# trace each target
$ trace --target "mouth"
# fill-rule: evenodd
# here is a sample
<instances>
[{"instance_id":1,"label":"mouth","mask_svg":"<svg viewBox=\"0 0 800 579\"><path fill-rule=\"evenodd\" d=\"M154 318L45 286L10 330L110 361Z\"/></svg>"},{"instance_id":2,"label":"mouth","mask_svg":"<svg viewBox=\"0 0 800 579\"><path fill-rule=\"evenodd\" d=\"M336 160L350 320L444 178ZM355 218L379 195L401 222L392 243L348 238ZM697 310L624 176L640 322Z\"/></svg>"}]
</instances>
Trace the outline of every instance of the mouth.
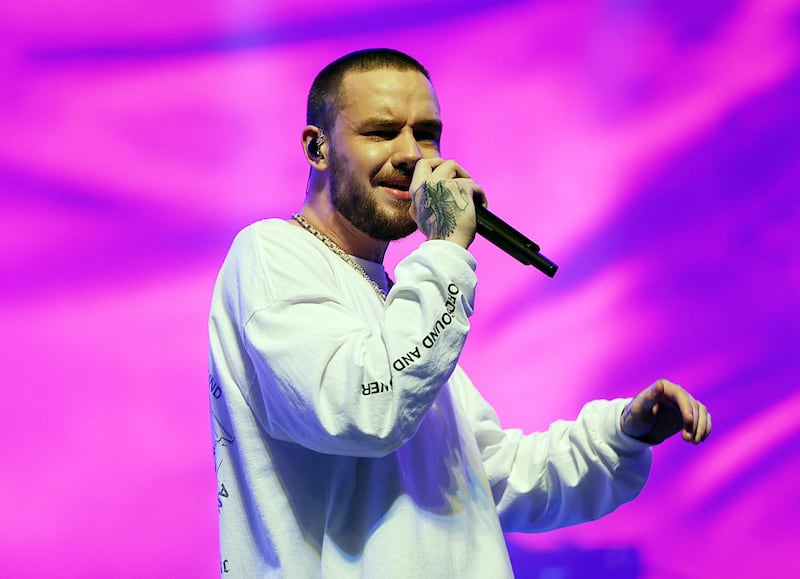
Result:
<instances>
[{"instance_id":1,"label":"mouth","mask_svg":"<svg viewBox=\"0 0 800 579\"><path fill-rule=\"evenodd\" d=\"M404 179L398 180L390 180L378 182L377 185L381 187L391 196L400 200L411 200L411 195L409 191L410 184L410 180Z\"/></svg>"}]
</instances>

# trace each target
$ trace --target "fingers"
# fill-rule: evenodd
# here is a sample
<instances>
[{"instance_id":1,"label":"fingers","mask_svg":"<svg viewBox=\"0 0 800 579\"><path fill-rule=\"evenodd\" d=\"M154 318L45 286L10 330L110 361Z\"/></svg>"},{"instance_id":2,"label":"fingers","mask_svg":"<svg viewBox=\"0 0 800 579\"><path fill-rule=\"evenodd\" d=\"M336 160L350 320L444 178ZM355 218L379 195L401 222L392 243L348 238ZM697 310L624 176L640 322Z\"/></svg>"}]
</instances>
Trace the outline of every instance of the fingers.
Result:
<instances>
[{"instance_id":1,"label":"fingers","mask_svg":"<svg viewBox=\"0 0 800 579\"><path fill-rule=\"evenodd\" d=\"M696 401L697 406L696 413L696 419L693 432L689 433L689 437L683 436L686 440L695 444L698 444L703 441L709 436L711 429L711 415L706 407L698 401Z\"/></svg>"},{"instance_id":2,"label":"fingers","mask_svg":"<svg viewBox=\"0 0 800 579\"><path fill-rule=\"evenodd\" d=\"M424 158L417 161L415 168L415 172L419 170L425 172L430 176L432 175L442 179L465 178L471 178L470 174L460 165L452 159L447 160L437 157L433 158Z\"/></svg>"},{"instance_id":3,"label":"fingers","mask_svg":"<svg viewBox=\"0 0 800 579\"><path fill-rule=\"evenodd\" d=\"M473 200L475 205L479 205L484 208L488 208L488 201L486 196L482 188L476 184L473 190Z\"/></svg>"},{"instance_id":4,"label":"fingers","mask_svg":"<svg viewBox=\"0 0 800 579\"><path fill-rule=\"evenodd\" d=\"M449 180L459 178L471 179L470 175L466 170L453 160L446 160L437 157L435 158L424 158L417 161L410 186L411 192L416 190L426 181L434 181Z\"/></svg>"}]
</instances>

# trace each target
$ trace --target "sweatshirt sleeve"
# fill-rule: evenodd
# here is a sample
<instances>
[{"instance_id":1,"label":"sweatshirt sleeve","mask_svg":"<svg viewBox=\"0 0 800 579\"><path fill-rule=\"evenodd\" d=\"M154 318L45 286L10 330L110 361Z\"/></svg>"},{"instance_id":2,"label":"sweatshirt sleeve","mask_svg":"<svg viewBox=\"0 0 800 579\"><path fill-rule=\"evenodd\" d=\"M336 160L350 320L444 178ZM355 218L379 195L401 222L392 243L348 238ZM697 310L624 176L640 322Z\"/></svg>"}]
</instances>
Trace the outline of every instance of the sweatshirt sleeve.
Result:
<instances>
[{"instance_id":1,"label":"sweatshirt sleeve","mask_svg":"<svg viewBox=\"0 0 800 579\"><path fill-rule=\"evenodd\" d=\"M460 381L462 397L478 446L503 529L507 532L542 532L600 518L637 496L647 480L652 460L650 446L625 435L620 429L619 418L628 400L596 400L585 405L575 421L560 420L551 424L547 431L525 435L518 429L502 429L495 412L462 374Z\"/></svg>"},{"instance_id":2,"label":"sweatshirt sleeve","mask_svg":"<svg viewBox=\"0 0 800 579\"><path fill-rule=\"evenodd\" d=\"M222 303L220 317L230 317L236 332L240 350L245 353L244 376L233 377L269 435L323 453L371 457L387 455L411 437L455 367L468 331L476 281L472 256L461 247L446 241L426 241L395 268L396 281L383 304L355 269L331 260L323 246L321 255L288 245L279 257L260 246L257 238L239 235L218 279ZM216 358L238 355L220 339L217 348L230 351ZM212 334L219 332L212 313Z\"/></svg>"}]
</instances>

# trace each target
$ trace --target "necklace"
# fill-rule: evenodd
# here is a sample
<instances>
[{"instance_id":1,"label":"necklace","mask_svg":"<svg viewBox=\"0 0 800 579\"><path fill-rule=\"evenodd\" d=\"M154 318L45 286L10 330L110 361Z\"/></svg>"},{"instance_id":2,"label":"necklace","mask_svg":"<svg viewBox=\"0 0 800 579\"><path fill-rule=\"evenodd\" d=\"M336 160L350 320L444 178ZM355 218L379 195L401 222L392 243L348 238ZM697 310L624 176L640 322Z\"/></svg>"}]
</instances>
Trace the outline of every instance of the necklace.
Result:
<instances>
[{"instance_id":1,"label":"necklace","mask_svg":"<svg viewBox=\"0 0 800 579\"><path fill-rule=\"evenodd\" d=\"M294 213L291 217L304 228L320 240L332 251L357 271L372 287L381 300L386 300L386 294L380 286L373 280L368 275L362 266L328 237L319 231L298 213Z\"/></svg>"}]
</instances>

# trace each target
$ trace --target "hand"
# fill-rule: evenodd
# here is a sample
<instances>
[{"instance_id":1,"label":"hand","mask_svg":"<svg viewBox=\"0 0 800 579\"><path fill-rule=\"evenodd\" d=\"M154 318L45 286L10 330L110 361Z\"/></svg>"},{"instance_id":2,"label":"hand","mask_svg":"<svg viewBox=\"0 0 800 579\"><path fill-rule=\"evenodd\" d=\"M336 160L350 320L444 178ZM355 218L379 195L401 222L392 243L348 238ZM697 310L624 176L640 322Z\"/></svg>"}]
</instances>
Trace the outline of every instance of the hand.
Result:
<instances>
[{"instance_id":1,"label":"hand","mask_svg":"<svg viewBox=\"0 0 800 579\"><path fill-rule=\"evenodd\" d=\"M474 239L477 225L474 205L476 201L486 206L485 194L464 169L454 161L437 158L425 158L417 162L410 187L412 195L412 205L409 210L420 231L429 239L443 239L455 242L467 249Z\"/></svg>"},{"instance_id":2,"label":"hand","mask_svg":"<svg viewBox=\"0 0 800 579\"><path fill-rule=\"evenodd\" d=\"M620 419L621 429L629 436L651 444L659 444L681 430L684 441L698 444L707 438L712 428L711 416L706 407L681 387L666 380L659 380L638 394L626 407Z\"/></svg>"}]
</instances>

